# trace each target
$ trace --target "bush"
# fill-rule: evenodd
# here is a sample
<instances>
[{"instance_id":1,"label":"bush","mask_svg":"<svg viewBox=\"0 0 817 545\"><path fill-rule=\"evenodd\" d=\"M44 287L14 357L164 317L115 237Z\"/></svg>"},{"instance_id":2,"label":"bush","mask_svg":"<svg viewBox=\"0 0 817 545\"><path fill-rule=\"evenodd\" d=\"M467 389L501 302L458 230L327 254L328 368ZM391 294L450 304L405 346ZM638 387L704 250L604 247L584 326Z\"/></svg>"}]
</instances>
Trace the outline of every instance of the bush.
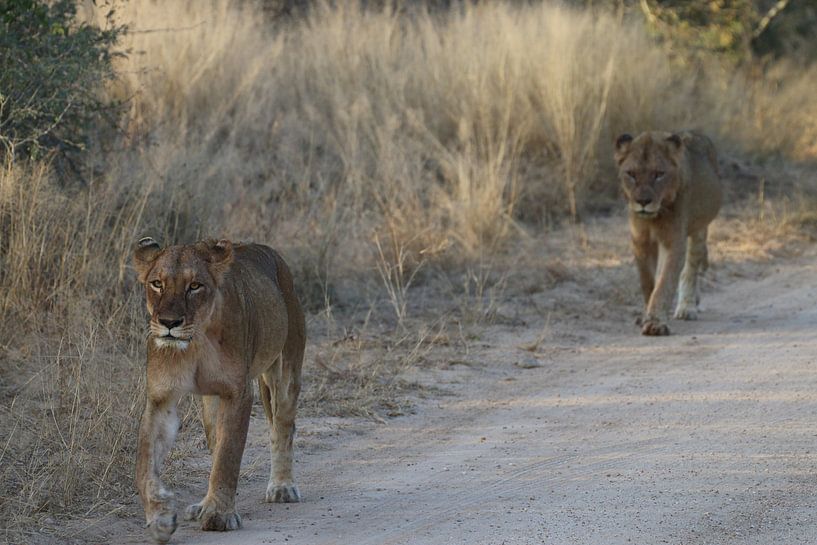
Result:
<instances>
[{"instance_id":1,"label":"bush","mask_svg":"<svg viewBox=\"0 0 817 545\"><path fill-rule=\"evenodd\" d=\"M705 52L718 54L721 60L727 60L734 63L753 61L769 56L776 58L786 57L807 62L815 60L814 51L817 38L815 27L817 20L817 8L810 2L791 2L787 0L764 2L756 0L644 0L637 3L653 32L686 52Z\"/></svg>"},{"instance_id":2,"label":"bush","mask_svg":"<svg viewBox=\"0 0 817 545\"><path fill-rule=\"evenodd\" d=\"M91 122L107 109L100 92L102 84L114 76L111 65L112 49L124 27L111 26L106 29L78 23L76 19L76 2L72 0L59 0L52 2L41 0L0 0L0 146L8 157L34 157L49 149L79 149L84 148Z\"/></svg>"}]
</instances>

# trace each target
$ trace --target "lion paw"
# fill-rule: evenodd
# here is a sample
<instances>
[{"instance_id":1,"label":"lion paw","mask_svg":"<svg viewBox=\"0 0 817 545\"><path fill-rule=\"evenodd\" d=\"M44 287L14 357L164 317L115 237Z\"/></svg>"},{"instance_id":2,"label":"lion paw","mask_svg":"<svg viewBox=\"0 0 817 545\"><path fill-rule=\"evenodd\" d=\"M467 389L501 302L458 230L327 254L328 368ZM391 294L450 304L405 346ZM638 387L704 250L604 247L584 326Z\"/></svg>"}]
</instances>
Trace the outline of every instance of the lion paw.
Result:
<instances>
[{"instance_id":1,"label":"lion paw","mask_svg":"<svg viewBox=\"0 0 817 545\"><path fill-rule=\"evenodd\" d=\"M156 515L151 522L148 523L147 528L152 538L155 542L163 544L168 542L175 531L177 527L177 520L176 513L168 511L163 511Z\"/></svg>"},{"instance_id":2,"label":"lion paw","mask_svg":"<svg viewBox=\"0 0 817 545\"><path fill-rule=\"evenodd\" d=\"M219 512L216 508L215 501L206 498L198 503L190 505L185 512L185 520L200 520L202 530L209 531L226 531L239 529L241 526L241 517L235 512Z\"/></svg>"},{"instance_id":3,"label":"lion paw","mask_svg":"<svg viewBox=\"0 0 817 545\"><path fill-rule=\"evenodd\" d=\"M282 484L270 483L267 488L266 492L265 501L269 503L295 503L300 502L301 498L298 488L294 483L286 484Z\"/></svg>"},{"instance_id":4,"label":"lion paw","mask_svg":"<svg viewBox=\"0 0 817 545\"><path fill-rule=\"evenodd\" d=\"M674 317L677 319L682 320L693 321L698 319L697 310L686 307L682 308L680 307L675 310Z\"/></svg>"},{"instance_id":5,"label":"lion paw","mask_svg":"<svg viewBox=\"0 0 817 545\"><path fill-rule=\"evenodd\" d=\"M649 336L666 336L670 334L668 326L654 319L647 319L643 321L642 331L641 329L642 335Z\"/></svg>"},{"instance_id":6,"label":"lion paw","mask_svg":"<svg viewBox=\"0 0 817 545\"><path fill-rule=\"evenodd\" d=\"M201 515L204 508L205 501L203 501L189 506L185 509L184 520L188 521L197 520L199 519Z\"/></svg>"},{"instance_id":7,"label":"lion paw","mask_svg":"<svg viewBox=\"0 0 817 545\"><path fill-rule=\"evenodd\" d=\"M236 512L225 513L213 512L202 519L201 526L202 530L207 531L228 531L240 529L242 523L241 518Z\"/></svg>"}]
</instances>

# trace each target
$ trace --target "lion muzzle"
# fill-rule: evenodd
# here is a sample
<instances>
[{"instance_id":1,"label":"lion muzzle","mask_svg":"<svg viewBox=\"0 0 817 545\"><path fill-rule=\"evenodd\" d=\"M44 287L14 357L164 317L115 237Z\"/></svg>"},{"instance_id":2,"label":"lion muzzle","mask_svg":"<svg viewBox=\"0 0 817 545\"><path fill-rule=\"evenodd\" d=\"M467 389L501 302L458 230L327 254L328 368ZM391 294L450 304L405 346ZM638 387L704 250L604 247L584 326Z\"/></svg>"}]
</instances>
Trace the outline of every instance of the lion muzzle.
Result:
<instances>
[{"instance_id":1,"label":"lion muzzle","mask_svg":"<svg viewBox=\"0 0 817 545\"><path fill-rule=\"evenodd\" d=\"M648 201L647 203L633 202L630 206L632 213L639 217L646 218L654 218L658 213L660 209L660 205L653 201Z\"/></svg>"},{"instance_id":2,"label":"lion muzzle","mask_svg":"<svg viewBox=\"0 0 817 545\"><path fill-rule=\"evenodd\" d=\"M176 319L172 320L158 319L159 324L152 320L150 324L150 329L153 336L155 345L159 348L164 348L181 350L185 350L189 345L191 337L187 329L183 327L184 319Z\"/></svg>"}]
</instances>

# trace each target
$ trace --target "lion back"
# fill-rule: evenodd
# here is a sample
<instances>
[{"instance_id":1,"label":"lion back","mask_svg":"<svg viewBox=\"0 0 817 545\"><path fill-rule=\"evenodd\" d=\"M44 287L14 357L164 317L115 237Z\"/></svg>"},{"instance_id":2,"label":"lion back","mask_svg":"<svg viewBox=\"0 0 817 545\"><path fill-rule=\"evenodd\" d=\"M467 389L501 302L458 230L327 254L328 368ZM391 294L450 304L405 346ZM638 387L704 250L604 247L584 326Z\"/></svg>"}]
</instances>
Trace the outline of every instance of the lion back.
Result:
<instances>
[{"instance_id":1,"label":"lion back","mask_svg":"<svg viewBox=\"0 0 817 545\"><path fill-rule=\"evenodd\" d=\"M707 225L719 212L723 198L723 192L721 183L716 149L712 141L706 136L696 132L689 131L681 134L684 144L689 167L687 182L690 194L688 215L690 220L695 224Z\"/></svg>"},{"instance_id":2,"label":"lion back","mask_svg":"<svg viewBox=\"0 0 817 545\"><path fill-rule=\"evenodd\" d=\"M278 252L268 246L260 244L241 244L235 246L236 261L241 264L245 270L251 270L268 277L275 284L282 295L287 317L287 337L283 352L292 354L294 359L299 360L296 353L304 351L306 338L305 327L305 318L295 290L292 274L287 264Z\"/></svg>"},{"instance_id":3,"label":"lion back","mask_svg":"<svg viewBox=\"0 0 817 545\"><path fill-rule=\"evenodd\" d=\"M695 162L704 162L710 168L719 179L720 175L716 148L710 138L703 134L695 131L687 131L682 134L682 141Z\"/></svg>"}]
</instances>

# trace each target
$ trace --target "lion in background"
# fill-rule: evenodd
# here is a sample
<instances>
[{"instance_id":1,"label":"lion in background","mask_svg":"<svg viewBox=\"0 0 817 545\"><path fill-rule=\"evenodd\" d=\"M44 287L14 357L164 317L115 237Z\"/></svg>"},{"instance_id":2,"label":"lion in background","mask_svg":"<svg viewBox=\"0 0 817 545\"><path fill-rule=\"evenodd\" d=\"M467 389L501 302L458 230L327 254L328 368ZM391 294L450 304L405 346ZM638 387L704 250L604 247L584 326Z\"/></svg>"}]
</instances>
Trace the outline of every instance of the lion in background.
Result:
<instances>
[{"instance_id":1,"label":"lion in background","mask_svg":"<svg viewBox=\"0 0 817 545\"><path fill-rule=\"evenodd\" d=\"M697 276L708 267L707 236L708 226L718 213L723 197L714 145L706 136L693 132L667 133L669 132L643 132L635 138L624 133L616 139L614 157L619 169L621 187L628 201L631 240L645 303L641 325L643 335L669 335L669 329L666 323L677 285L678 295L674 318L688 320L696 319L699 300Z\"/></svg>"},{"instance_id":2,"label":"lion in background","mask_svg":"<svg viewBox=\"0 0 817 545\"><path fill-rule=\"evenodd\" d=\"M203 530L231 530L239 528L242 520L235 510L236 490L252 405L252 380L257 377L262 400L270 426L271 471L265 499L269 502L298 502L301 497L292 477L293 439L306 335L304 316L294 290L291 273L280 255L267 246L255 244L234 244L226 240L163 248L151 238L140 239L134 253L134 264L146 294L146 304L150 317L147 345L147 400L139 431L136 471L136 485L144 507L149 532L156 542L168 542L177 525L171 494L160 481L162 462L172 446L178 428L177 403L181 397L191 392L202 396L202 420L213 461L207 494L202 501L187 507L185 518L200 520Z\"/></svg>"}]
</instances>

